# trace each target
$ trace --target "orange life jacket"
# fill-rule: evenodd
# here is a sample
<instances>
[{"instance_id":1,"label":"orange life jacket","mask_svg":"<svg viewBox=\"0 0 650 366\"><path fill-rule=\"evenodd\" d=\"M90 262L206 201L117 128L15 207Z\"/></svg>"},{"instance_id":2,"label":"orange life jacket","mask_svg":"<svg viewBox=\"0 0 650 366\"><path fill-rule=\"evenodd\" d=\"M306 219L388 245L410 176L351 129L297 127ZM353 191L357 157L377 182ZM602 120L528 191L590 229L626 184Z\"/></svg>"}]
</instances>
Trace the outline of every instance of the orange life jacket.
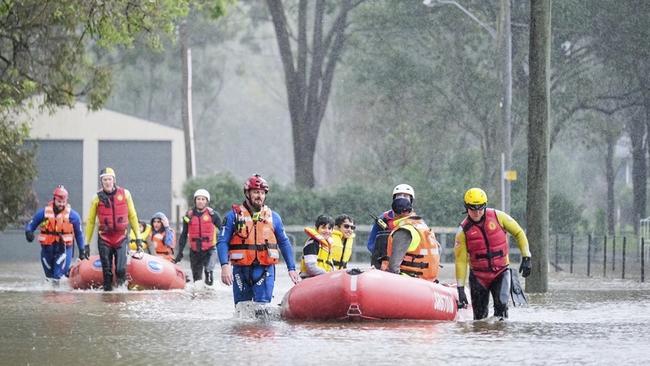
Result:
<instances>
[{"instance_id":1,"label":"orange life jacket","mask_svg":"<svg viewBox=\"0 0 650 366\"><path fill-rule=\"evenodd\" d=\"M484 284L489 285L493 279L507 268L509 250L507 236L504 230L499 223L494 209L486 209L484 220L478 224L466 217L461 224L466 237L467 250L470 258L470 266L476 277Z\"/></svg>"},{"instance_id":2,"label":"orange life jacket","mask_svg":"<svg viewBox=\"0 0 650 366\"><path fill-rule=\"evenodd\" d=\"M388 238L387 253L392 254L393 234L396 230L403 229L408 229L412 234L412 244L414 234L419 235L419 244L414 248L410 247L403 259L400 266L400 272L412 276L428 280L436 280L439 270L440 257L439 250L439 245L432 231L420 217L412 214L412 215L402 219L394 220L394 228Z\"/></svg>"},{"instance_id":3,"label":"orange life jacket","mask_svg":"<svg viewBox=\"0 0 650 366\"><path fill-rule=\"evenodd\" d=\"M260 212L255 215L255 221L249 210L244 205L233 205L233 210L235 214L235 231L231 238L229 245L229 256L233 265L246 266L254 264L267 265L273 265L279 262L279 252L273 225L272 212L267 206L263 206Z\"/></svg>"},{"instance_id":4,"label":"orange life jacket","mask_svg":"<svg viewBox=\"0 0 650 366\"><path fill-rule=\"evenodd\" d=\"M40 225L40 232L38 240L43 245L50 245L62 242L67 246L71 246L73 244L74 234L73 226L69 219L71 208L68 203L63 210L57 214L55 214L53 201L50 201L44 209L44 220Z\"/></svg>"},{"instance_id":5,"label":"orange life jacket","mask_svg":"<svg viewBox=\"0 0 650 366\"><path fill-rule=\"evenodd\" d=\"M164 257L168 260L174 259L173 258L175 244L174 246L174 233L171 229L172 241L172 246L170 247L164 244L166 233L165 229L161 232L156 232L151 234L151 242L154 244L156 255Z\"/></svg>"},{"instance_id":6,"label":"orange life jacket","mask_svg":"<svg viewBox=\"0 0 650 366\"><path fill-rule=\"evenodd\" d=\"M207 207L198 215L195 214L194 210L190 210L185 214L189 218L188 229L188 239L190 242L190 246L191 250L196 252L209 250L215 246L215 242L216 232L213 220L214 211L211 207Z\"/></svg>"},{"instance_id":7,"label":"orange life jacket","mask_svg":"<svg viewBox=\"0 0 650 366\"><path fill-rule=\"evenodd\" d=\"M100 190L97 195L100 196L97 208L97 215L99 222L99 227L98 234L108 244L113 246L120 245L126 236L126 230L129 224L128 219L128 205L124 188L118 186L113 194L107 194ZM101 197L102 195L108 197L108 207Z\"/></svg>"}]
</instances>

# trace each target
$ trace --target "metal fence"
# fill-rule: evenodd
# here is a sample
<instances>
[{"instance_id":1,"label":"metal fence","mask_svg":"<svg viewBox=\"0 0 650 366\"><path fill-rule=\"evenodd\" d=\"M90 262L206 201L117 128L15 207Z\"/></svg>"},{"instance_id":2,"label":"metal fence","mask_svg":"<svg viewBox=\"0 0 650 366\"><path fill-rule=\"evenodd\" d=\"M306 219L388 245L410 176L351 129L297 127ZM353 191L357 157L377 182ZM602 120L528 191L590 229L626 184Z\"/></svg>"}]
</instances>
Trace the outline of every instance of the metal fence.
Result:
<instances>
[{"instance_id":1,"label":"metal fence","mask_svg":"<svg viewBox=\"0 0 650 366\"><path fill-rule=\"evenodd\" d=\"M549 260L552 271L584 275L591 277L596 277L630 279L645 281L645 264L648 260L647 238L633 234L608 236L587 234L581 235L555 233L550 235L549 252Z\"/></svg>"}]
</instances>

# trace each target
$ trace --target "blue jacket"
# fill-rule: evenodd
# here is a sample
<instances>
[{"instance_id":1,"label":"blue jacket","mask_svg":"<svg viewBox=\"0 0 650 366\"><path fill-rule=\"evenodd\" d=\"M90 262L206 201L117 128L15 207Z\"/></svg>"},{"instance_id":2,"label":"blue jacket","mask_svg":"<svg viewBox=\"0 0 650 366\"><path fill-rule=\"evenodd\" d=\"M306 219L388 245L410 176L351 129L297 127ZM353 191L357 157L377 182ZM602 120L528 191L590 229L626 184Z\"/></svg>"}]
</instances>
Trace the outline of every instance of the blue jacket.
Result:
<instances>
[{"instance_id":1,"label":"blue jacket","mask_svg":"<svg viewBox=\"0 0 650 366\"><path fill-rule=\"evenodd\" d=\"M375 246L376 237L379 231L381 230L379 226L376 222L374 222L368 237L367 245L367 249L368 249L370 253L373 253ZM391 210L389 210L387 215L389 218L393 218L395 213ZM378 216L380 220L381 219L383 218L385 213L383 213Z\"/></svg>"},{"instance_id":2,"label":"blue jacket","mask_svg":"<svg viewBox=\"0 0 650 366\"><path fill-rule=\"evenodd\" d=\"M274 229L274 233L278 243L278 246L287 265L289 271L295 270L296 266L291 242L285 232L281 217L274 211L272 211L272 217ZM229 258L228 253L230 240L235 230L235 215L232 209L225 216L223 225L217 240L217 248L220 264L223 265L229 263Z\"/></svg>"},{"instance_id":3,"label":"blue jacket","mask_svg":"<svg viewBox=\"0 0 650 366\"><path fill-rule=\"evenodd\" d=\"M81 220L79 214L75 210L71 209L70 211L69 220L72 225L74 230L75 240L80 251L82 253L85 247L83 234L81 228ZM45 208L42 208L37 211L29 222L25 226L25 231L29 231L34 232L45 219L44 212Z\"/></svg>"}]
</instances>

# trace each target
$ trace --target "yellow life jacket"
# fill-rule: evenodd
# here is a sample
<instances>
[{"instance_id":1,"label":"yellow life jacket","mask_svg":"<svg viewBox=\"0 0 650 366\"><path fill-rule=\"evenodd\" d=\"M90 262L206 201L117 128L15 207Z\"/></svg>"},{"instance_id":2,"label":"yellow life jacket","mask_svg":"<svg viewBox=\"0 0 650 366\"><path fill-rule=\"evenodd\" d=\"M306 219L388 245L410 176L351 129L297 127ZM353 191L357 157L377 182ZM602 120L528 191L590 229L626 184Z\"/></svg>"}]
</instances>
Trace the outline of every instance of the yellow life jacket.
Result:
<instances>
[{"instance_id":1,"label":"yellow life jacket","mask_svg":"<svg viewBox=\"0 0 650 366\"><path fill-rule=\"evenodd\" d=\"M330 250L330 258L333 265L335 269L342 269L346 268L352 254L353 246L355 235L354 233L347 239L343 237L343 233L338 230L334 230L332 234L332 244Z\"/></svg>"},{"instance_id":2,"label":"yellow life jacket","mask_svg":"<svg viewBox=\"0 0 650 366\"><path fill-rule=\"evenodd\" d=\"M328 240L323 237L315 228L311 227L307 227L303 230L308 236L319 244L319 248L317 258L317 266L324 270L324 271L329 272L334 269L334 265L330 256L330 252L333 240ZM301 263L301 273L307 273L307 267L303 256ZM310 243L309 239L306 244L306 245Z\"/></svg>"},{"instance_id":3,"label":"yellow life jacket","mask_svg":"<svg viewBox=\"0 0 650 366\"><path fill-rule=\"evenodd\" d=\"M148 248L148 242L151 232L152 229L150 224L146 224L143 232L141 232L142 244L142 249L145 250ZM135 232L131 229L129 233L129 249L134 251L137 250L136 239Z\"/></svg>"}]
</instances>

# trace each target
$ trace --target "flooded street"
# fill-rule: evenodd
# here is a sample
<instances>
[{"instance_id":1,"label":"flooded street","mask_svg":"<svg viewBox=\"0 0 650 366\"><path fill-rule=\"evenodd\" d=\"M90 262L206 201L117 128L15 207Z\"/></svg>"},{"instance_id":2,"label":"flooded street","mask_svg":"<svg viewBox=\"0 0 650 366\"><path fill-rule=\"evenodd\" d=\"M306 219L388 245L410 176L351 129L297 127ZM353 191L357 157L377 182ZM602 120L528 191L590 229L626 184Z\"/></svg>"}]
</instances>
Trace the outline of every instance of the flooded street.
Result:
<instances>
[{"instance_id":1,"label":"flooded street","mask_svg":"<svg viewBox=\"0 0 650 366\"><path fill-rule=\"evenodd\" d=\"M530 296L530 307L510 309L510 318L507 322L489 321L427 322L411 321L289 323L278 319L266 320L253 319L245 312L235 315L230 288L220 285L211 290L200 286L174 291L113 292L69 290L65 283L55 290L44 281L38 263L20 264L4 263L0 265L0 356L6 365L60 365L81 363L125 365L190 364L258 365L399 364L429 365L434 364L605 364L649 361L647 332L650 327L650 286L633 281L607 280L552 274L549 294ZM285 270L278 270L274 304L278 304L291 285Z\"/></svg>"}]
</instances>

